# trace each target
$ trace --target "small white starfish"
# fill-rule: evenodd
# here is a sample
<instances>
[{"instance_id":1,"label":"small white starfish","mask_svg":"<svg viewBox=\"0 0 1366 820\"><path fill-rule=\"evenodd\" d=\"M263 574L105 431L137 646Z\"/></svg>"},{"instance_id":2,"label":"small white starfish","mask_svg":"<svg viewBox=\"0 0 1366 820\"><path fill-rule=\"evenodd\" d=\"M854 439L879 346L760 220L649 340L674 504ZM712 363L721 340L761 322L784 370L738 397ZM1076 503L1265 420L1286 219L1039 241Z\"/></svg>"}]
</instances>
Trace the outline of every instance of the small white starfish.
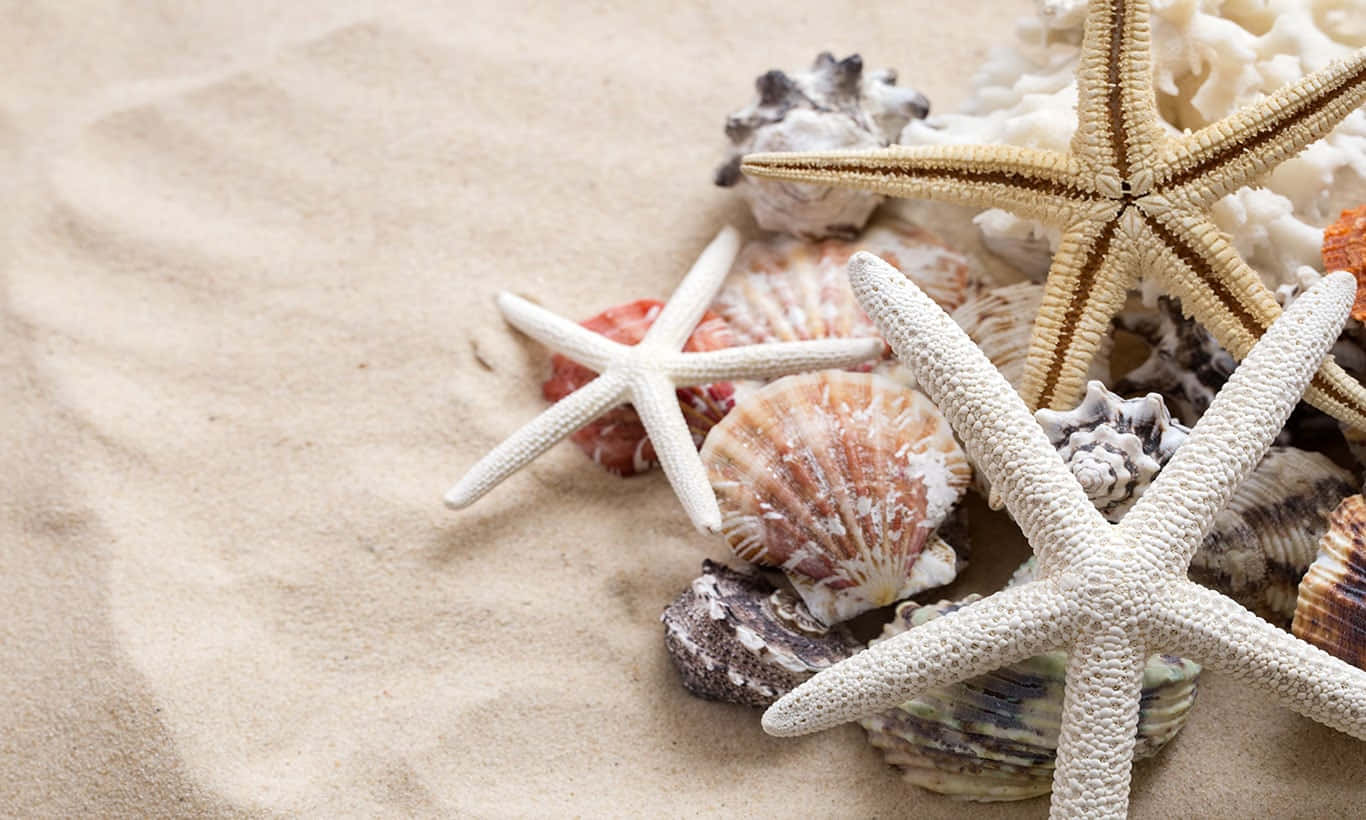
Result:
<instances>
[{"instance_id":1,"label":"small white starfish","mask_svg":"<svg viewBox=\"0 0 1366 820\"><path fill-rule=\"evenodd\" d=\"M1039 580L1004 591L875 646L812 678L773 705L763 717L765 730L789 736L815 731L894 707L923 690L973 677L1043 652L1065 648L1069 656L1052 807L1053 817L1122 817L1126 812L1144 661L1156 651L1182 655L1270 692L1304 715L1366 740L1366 673L1259 619L1235 602L1186 579L1187 568L1214 516L1260 460L1342 328L1357 285L1349 273L1328 275L1269 327L1150 488L1118 525L1110 525L1096 510L1013 389L949 317L916 287L878 258L859 253L849 263L854 289L868 314L965 442L966 449L1000 494L1038 556Z\"/></svg>"},{"instance_id":2,"label":"small white starfish","mask_svg":"<svg viewBox=\"0 0 1366 820\"><path fill-rule=\"evenodd\" d=\"M446 504L457 509L467 507L521 467L604 412L629 401L641 417L662 468L694 525L707 532L719 532L722 519L706 474L676 398L676 388L737 379L766 379L803 371L852 366L881 356L884 344L878 338L832 339L751 345L704 352L680 351L727 275L740 247L739 232L727 225L707 247L637 345L621 345L512 294L502 291L496 300L508 323L549 347L598 372L600 376L557 403L516 432L476 463L445 497Z\"/></svg>"}]
</instances>

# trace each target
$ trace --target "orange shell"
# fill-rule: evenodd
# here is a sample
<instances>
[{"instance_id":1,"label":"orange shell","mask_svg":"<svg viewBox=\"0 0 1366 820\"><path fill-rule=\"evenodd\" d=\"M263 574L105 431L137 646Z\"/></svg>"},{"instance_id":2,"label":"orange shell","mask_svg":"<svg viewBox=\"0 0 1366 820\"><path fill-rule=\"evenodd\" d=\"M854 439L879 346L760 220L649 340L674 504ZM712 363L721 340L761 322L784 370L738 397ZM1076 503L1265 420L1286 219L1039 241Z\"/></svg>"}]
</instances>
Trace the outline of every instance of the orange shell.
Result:
<instances>
[{"instance_id":1,"label":"orange shell","mask_svg":"<svg viewBox=\"0 0 1366 820\"><path fill-rule=\"evenodd\" d=\"M1325 229L1322 250L1322 255L1325 273L1345 269L1355 275L1358 281L1357 295L1350 315L1357 320L1366 319L1366 204L1356 208L1343 211L1338 220Z\"/></svg>"},{"instance_id":2,"label":"orange shell","mask_svg":"<svg viewBox=\"0 0 1366 820\"><path fill-rule=\"evenodd\" d=\"M1318 556L1301 581L1292 631L1295 635L1356 666L1366 668L1366 499L1361 495L1353 495L1343 500L1329 516L1329 531L1321 538Z\"/></svg>"}]
</instances>

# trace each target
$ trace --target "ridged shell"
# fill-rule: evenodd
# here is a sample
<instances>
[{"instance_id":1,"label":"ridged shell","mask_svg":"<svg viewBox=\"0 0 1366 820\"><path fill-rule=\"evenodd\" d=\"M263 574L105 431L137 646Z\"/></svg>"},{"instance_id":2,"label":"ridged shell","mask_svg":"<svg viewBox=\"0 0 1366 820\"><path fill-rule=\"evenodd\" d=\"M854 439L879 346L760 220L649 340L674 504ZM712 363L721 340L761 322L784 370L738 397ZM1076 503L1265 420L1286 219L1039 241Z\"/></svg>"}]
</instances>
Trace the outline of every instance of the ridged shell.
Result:
<instances>
[{"instance_id":1,"label":"ridged shell","mask_svg":"<svg viewBox=\"0 0 1366 820\"><path fill-rule=\"evenodd\" d=\"M739 169L743 154L758 152L877 148L892 143L910 120L924 117L929 111L928 99L913 89L896 87L896 73L889 69L864 73L862 59L856 54L837 61L830 53L819 54L809 71L790 74L772 69L755 80L759 99L728 117L724 131L733 145L730 157L715 173L714 182L723 187L736 186L749 205L760 228L815 240L833 236L849 238L857 235L883 196L845 188L746 178Z\"/></svg>"},{"instance_id":2,"label":"ridged shell","mask_svg":"<svg viewBox=\"0 0 1366 820\"><path fill-rule=\"evenodd\" d=\"M885 761L901 770L910 783L959 799L986 802L1027 799L1050 792L1060 728L1067 655L1060 651L1034 657L968 681L929 690L898 707L860 721L874 746L882 750ZM1182 727L1195 697L1200 667L1191 661L1168 655L1153 655L1144 670L1135 759L1156 754ZM876 643L979 600L981 596L972 595L961 601L922 606L911 602L903 603ZM1033 574L1029 563L1012 580L1012 584L1026 580Z\"/></svg>"},{"instance_id":3,"label":"ridged shell","mask_svg":"<svg viewBox=\"0 0 1366 820\"><path fill-rule=\"evenodd\" d=\"M858 239L807 242L780 235L746 244L711 308L729 324L738 344L833 338L875 337L879 333L854 296L847 274L848 259L858 251L870 251L894 266L949 311L964 301L969 285L969 262L930 232L908 222L886 217L877 219Z\"/></svg>"},{"instance_id":4,"label":"ridged shell","mask_svg":"<svg viewBox=\"0 0 1366 820\"><path fill-rule=\"evenodd\" d=\"M570 437L593 461L614 474L628 476L644 472L658 463L644 426L633 407L626 405L611 410L576 432ZM707 433L733 406L735 389L729 381L676 390L680 406L696 444L700 447ZM645 299L614 307L580 323L585 327L622 344L634 345L642 339L664 305L661 301ZM558 401L596 378L597 373L557 353L551 360L553 372L543 385L543 396L550 402ZM703 317L685 345L684 350L701 352L733 346L735 341L723 319L708 311Z\"/></svg>"},{"instance_id":5,"label":"ridged shell","mask_svg":"<svg viewBox=\"0 0 1366 820\"><path fill-rule=\"evenodd\" d=\"M1366 204L1358 207L1342 211L1337 221L1327 227L1324 232L1322 255L1325 271L1347 270L1355 275L1358 281L1358 291L1351 313L1352 317L1359 320L1366 319Z\"/></svg>"},{"instance_id":6,"label":"ridged shell","mask_svg":"<svg viewBox=\"0 0 1366 820\"><path fill-rule=\"evenodd\" d=\"M1038 410L1035 415L1046 434L1098 510L1110 521L1118 522L1189 435L1189 429L1173 421L1159 394L1149 394L1141 398L1125 399L1111 392L1099 381L1090 381L1082 402L1071 411Z\"/></svg>"},{"instance_id":7,"label":"ridged shell","mask_svg":"<svg viewBox=\"0 0 1366 820\"><path fill-rule=\"evenodd\" d=\"M767 706L810 676L860 651L862 645L841 625L828 628L815 620L793 594L776 588L757 572L741 572L707 560L703 562L701 575L662 613L666 647L686 689L697 697L752 706Z\"/></svg>"},{"instance_id":8,"label":"ridged shell","mask_svg":"<svg viewBox=\"0 0 1366 820\"><path fill-rule=\"evenodd\" d=\"M954 579L956 557L948 546L929 548L931 533L957 503L970 479L970 469L946 422L927 397L877 375L827 370L779 379L743 399L709 435L701 453L723 514L723 531L737 557L784 571L817 620L830 625Z\"/></svg>"},{"instance_id":9,"label":"ridged shell","mask_svg":"<svg viewBox=\"0 0 1366 820\"><path fill-rule=\"evenodd\" d=\"M1345 661L1366 670L1366 500L1358 493L1345 499L1329 516L1330 525L1320 542L1319 552L1300 584L1292 629L1294 634Z\"/></svg>"},{"instance_id":10,"label":"ridged shell","mask_svg":"<svg viewBox=\"0 0 1366 820\"><path fill-rule=\"evenodd\" d=\"M1302 577L1319 551L1320 539L1328 531L1330 511L1357 488L1352 475L1323 455L1289 447L1273 447L1251 475L1239 486L1228 504L1218 515L1189 567L1191 579L1224 593L1265 619L1284 627L1290 626Z\"/></svg>"},{"instance_id":11,"label":"ridged shell","mask_svg":"<svg viewBox=\"0 0 1366 820\"><path fill-rule=\"evenodd\" d=\"M1024 363L1029 347L1032 327L1042 301L1043 285L1024 282L1006 286L991 288L970 296L961 306L951 312L952 318L970 337L1010 383L1018 389L1021 383ZM1108 375L1109 367L1110 342L1107 338L1097 352L1089 371L1092 377L1098 379Z\"/></svg>"},{"instance_id":12,"label":"ridged shell","mask_svg":"<svg viewBox=\"0 0 1366 820\"><path fill-rule=\"evenodd\" d=\"M1185 424L1195 424L1238 364L1199 323L1183 314L1179 300L1164 296L1157 299L1157 313L1123 311L1115 320L1118 327L1143 339L1151 347L1147 360L1113 384L1115 392L1125 396L1155 392L1162 395L1177 418Z\"/></svg>"}]
</instances>

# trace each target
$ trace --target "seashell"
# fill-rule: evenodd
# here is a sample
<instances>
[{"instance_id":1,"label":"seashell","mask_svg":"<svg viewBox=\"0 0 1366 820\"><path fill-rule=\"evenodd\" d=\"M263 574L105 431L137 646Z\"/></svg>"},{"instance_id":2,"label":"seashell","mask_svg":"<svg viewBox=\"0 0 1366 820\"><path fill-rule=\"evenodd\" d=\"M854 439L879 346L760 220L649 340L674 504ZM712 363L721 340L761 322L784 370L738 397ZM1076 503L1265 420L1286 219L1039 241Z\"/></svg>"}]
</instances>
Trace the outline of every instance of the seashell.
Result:
<instances>
[{"instance_id":1,"label":"seashell","mask_svg":"<svg viewBox=\"0 0 1366 820\"><path fill-rule=\"evenodd\" d=\"M1192 425L1200 417L1238 364L1200 324L1184 315L1178 299L1164 296L1157 299L1157 314L1125 311L1115 318L1116 326L1139 337L1150 346L1148 359L1114 383L1114 392L1124 395L1159 393L1181 422Z\"/></svg>"},{"instance_id":2,"label":"seashell","mask_svg":"<svg viewBox=\"0 0 1366 820\"><path fill-rule=\"evenodd\" d=\"M1288 628L1296 611L1297 589L1319 550L1320 539L1329 528L1329 512L1357 488L1352 475L1321 454L1279 445L1272 448L1254 471L1238 488L1226 507L1220 511L1189 567L1190 579L1228 595L1268 621Z\"/></svg>"},{"instance_id":3,"label":"seashell","mask_svg":"<svg viewBox=\"0 0 1366 820\"><path fill-rule=\"evenodd\" d=\"M657 463L656 455L637 413L629 404L610 411L575 433L570 437L593 461L615 475L630 476L646 471ZM696 444L700 447L708 431L727 413L734 403L734 385L728 381L676 390L680 406ZM620 343L634 345L641 340L663 306L663 301L644 299L614 307L580 323L585 327ZM596 373L559 353L551 358L552 372L541 388L545 399L552 402L558 401L596 378ZM734 339L724 320L709 311L702 318L683 349L690 351L714 350L734 346Z\"/></svg>"},{"instance_id":4,"label":"seashell","mask_svg":"<svg viewBox=\"0 0 1366 820\"><path fill-rule=\"evenodd\" d=\"M1292 628L1294 634L1345 661L1366 669L1366 501L1360 493L1346 498L1330 514L1328 528L1320 541L1318 553L1299 586Z\"/></svg>"},{"instance_id":5,"label":"seashell","mask_svg":"<svg viewBox=\"0 0 1366 820\"><path fill-rule=\"evenodd\" d=\"M1151 393L1141 398L1125 399L1111 392L1099 381L1089 381L1083 401L1071 411L1039 410L1034 414L1044 431L1099 511L1111 522L1118 522L1189 435L1190 429L1172 420L1161 396Z\"/></svg>"},{"instance_id":6,"label":"seashell","mask_svg":"<svg viewBox=\"0 0 1366 820\"><path fill-rule=\"evenodd\" d=\"M805 184L748 179L740 173L741 157L747 153L883 147L892 143L910 120L926 117L930 105L924 96L913 89L896 87L896 73L889 69L864 73L862 59L856 54L837 61L830 53L820 53L809 71L790 74L774 69L756 78L757 101L727 117L725 131L733 146L731 157L715 172L715 184L725 187L737 186L761 228L815 240L833 236L851 238L857 234L883 197L870 193Z\"/></svg>"},{"instance_id":7,"label":"seashell","mask_svg":"<svg viewBox=\"0 0 1366 820\"><path fill-rule=\"evenodd\" d=\"M1342 211L1338 219L1324 230L1322 249L1324 271L1348 270L1358 279L1358 291L1351 313L1352 318L1359 320L1366 319L1366 205Z\"/></svg>"},{"instance_id":8,"label":"seashell","mask_svg":"<svg viewBox=\"0 0 1366 820\"><path fill-rule=\"evenodd\" d=\"M1042 299L1043 285L1023 282L1006 286L987 289L970 297L950 314L1011 384L1018 388L1022 379L1024 361L1029 348L1032 327ZM1090 371L1092 377L1098 379L1108 375L1110 342L1107 338L1093 360Z\"/></svg>"},{"instance_id":9,"label":"seashell","mask_svg":"<svg viewBox=\"0 0 1366 820\"><path fill-rule=\"evenodd\" d=\"M987 802L1027 799L1050 792L1060 727L1067 654L1060 651L1037 656L967 681L926 691L893 709L861 720L872 744L883 752L885 761L901 770L908 782L957 799ZM1195 698L1200 667L1187 659L1161 654L1151 656L1144 671L1135 759L1153 756L1180 731ZM912 602L902 603L876 643L979 601L980 595L971 595L961 601L922 606ZM1012 585L1032 578L1032 559L1010 580Z\"/></svg>"},{"instance_id":10,"label":"seashell","mask_svg":"<svg viewBox=\"0 0 1366 820\"><path fill-rule=\"evenodd\" d=\"M897 268L946 309L953 309L965 301L970 281L969 262L927 230L896 218L884 217L877 220L856 240L828 239L813 243L784 236L749 242L741 252L711 308L728 323L737 344L878 336L878 331L856 300L846 272L849 259L855 252L869 250Z\"/></svg>"},{"instance_id":11,"label":"seashell","mask_svg":"<svg viewBox=\"0 0 1366 820\"><path fill-rule=\"evenodd\" d=\"M812 613L822 623L833 624L954 579L957 559L952 549L929 536L959 500L972 474L965 457L942 416L925 396L877 375L828 370L779 379L746 397L709 434L701 454L723 515L723 531L735 555L754 563L783 570Z\"/></svg>"},{"instance_id":12,"label":"seashell","mask_svg":"<svg viewBox=\"0 0 1366 820\"><path fill-rule=\"evenodd\" d=\"M665 645L686 689L697 697L752 706L766 706L812 675L856 653L862 646L842 624L829 628L815 620L800 601L788 591L777 589L757 572L741 572L704 559L702 573L660 616L665 626Z\"/></svg>"}]
</instances>

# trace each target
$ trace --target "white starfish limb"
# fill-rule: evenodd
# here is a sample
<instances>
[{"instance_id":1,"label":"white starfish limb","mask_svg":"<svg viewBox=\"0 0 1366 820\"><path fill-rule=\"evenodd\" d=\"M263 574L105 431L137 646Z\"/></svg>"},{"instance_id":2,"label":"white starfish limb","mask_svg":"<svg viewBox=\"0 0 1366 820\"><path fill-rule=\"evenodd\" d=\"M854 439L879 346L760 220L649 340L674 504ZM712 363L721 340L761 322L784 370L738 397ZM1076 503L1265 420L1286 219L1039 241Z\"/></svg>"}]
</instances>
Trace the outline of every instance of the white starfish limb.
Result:
<instances>
[{"instance_id":1,"label":"white starfish limb","mask_svg":"<svg viewBox=\"0 0 1366 820\"><path fill-rule=\"evenodd\" d=\"M875 256L859 253L850 262L850 275L864 308L951 423L1025 532L1039 559L1039 580L1004 592L902 634L813 677L773 705L764 716L765 728L788 735L820 729L903 702L929 687L961 680L1024 656L1061 648L1069 654L1052 808L1053 817L1122 817L1126 811L1144 661L1153 651L1176 652L1254 682L1311 718L1366 740L1366 673L1262 622L1230 600L1192 584L1185 576L1189 561L1213 517L1265 452L1342 327L1357 286L1349 273L1328 275L1271 324L1160 476L1118 526L1101 519L1011 387L957 326L911 283Z\"/></svg>"},{"instance_id":2,"label":"white starfish limb","mask_svg":"<svg viewBox=\"0 0 1366 820\"><path fill-rule=\"evenodd\" d=\"M727 225L705 249L637 346L623 346L513 294L500 293L496 301L510 324L540 342L599 373L599 377L558 402L517 431L477 462L445 497L448 507L464 509L553 445L612 408L629 401L637 410L664 472L694 525L707 532L719 532L721 517L705 471L677 401L676 388L734 379L762 379L815 369L853 366L881 356L884 344L877 338L835 339L764 344L695 353L681 350L729 272L740 246L739 233Z\"/></svg>"}]
</instances>

